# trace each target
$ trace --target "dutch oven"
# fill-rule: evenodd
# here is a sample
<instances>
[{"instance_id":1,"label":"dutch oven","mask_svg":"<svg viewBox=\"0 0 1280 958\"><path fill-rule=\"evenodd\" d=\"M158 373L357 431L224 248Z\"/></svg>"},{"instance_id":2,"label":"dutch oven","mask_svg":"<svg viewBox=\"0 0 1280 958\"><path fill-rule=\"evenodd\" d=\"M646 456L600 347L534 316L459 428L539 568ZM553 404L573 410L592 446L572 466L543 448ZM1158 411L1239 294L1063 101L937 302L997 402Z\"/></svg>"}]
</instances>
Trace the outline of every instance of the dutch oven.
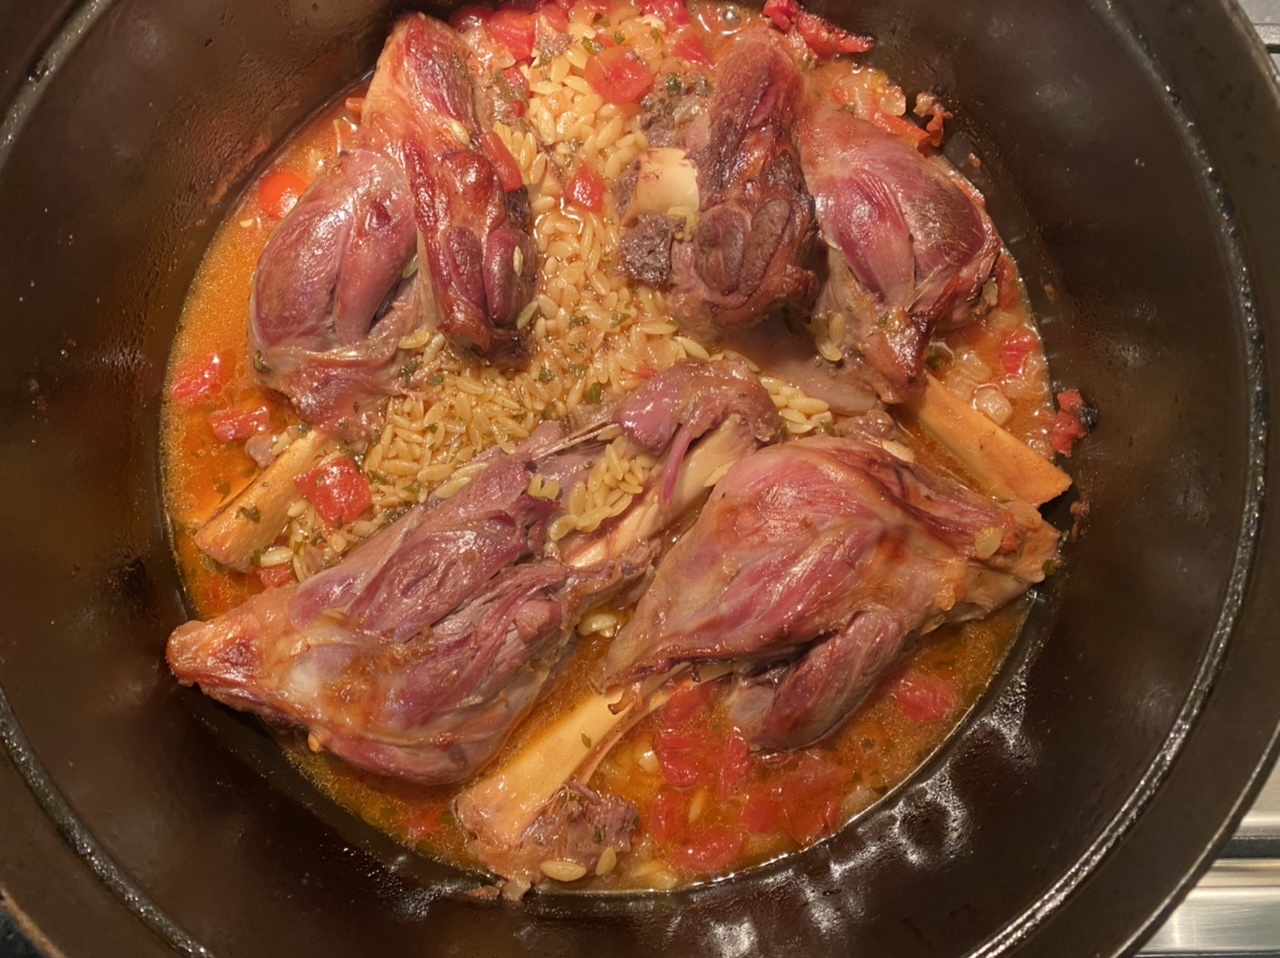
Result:
<instances>
[{"instance_id":1,"label":"dutch oven","mask_svg":"<svg viewBox=\"0 0 1280 958\"><path fill-rule=\"evenodd\" d=\"M879 41L870 58L913 92L933 89L957 112L948 149L957 161L974 152L992 214L1023 268L1058 383L1077 386L1101 412L1097 428L1069 462L1089 515L988 692L942 748L904 784L829 841L748 874L675 894L603 897L532 895L523 907L468 898L476 880L412 855L327 802L293 771L261 727L174 683L161 658L166 635L188 615L166 535L158 463L158 418L166 357L185 292L208 240L238 193L291 129L370 68L399 5L365 0L61 0L0 10L0 242L0 595L0 903L65 955L213 955L642 954L1105 955L1135 949L1211 859L1266 772L1280 715L1280 519L1263 505L1280 463L1268 439L1277 371L1264 346L1280 325L1280 104L1270 67L1238 8L1204 0L832 0L813 9Z\"/></svg>"}]
</instances>

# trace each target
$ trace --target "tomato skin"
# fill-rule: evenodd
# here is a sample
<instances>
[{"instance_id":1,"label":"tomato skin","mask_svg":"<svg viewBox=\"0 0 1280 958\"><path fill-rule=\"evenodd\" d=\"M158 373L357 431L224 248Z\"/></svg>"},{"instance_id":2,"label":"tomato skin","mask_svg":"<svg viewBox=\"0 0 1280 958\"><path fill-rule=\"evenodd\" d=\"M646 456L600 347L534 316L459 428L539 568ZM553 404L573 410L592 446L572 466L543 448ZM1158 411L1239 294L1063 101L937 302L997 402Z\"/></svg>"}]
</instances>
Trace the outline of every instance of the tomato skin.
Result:
<instances>
[{"instance_id":1,"label":"tomato skin","mask_svg":"<svg viewBox=\"0 0 1280 958\"><path fill-rule=\"evenodd\" d=\"M464 32L471 28L484 25L493 14L493 8L486 4L468 4L461 7L448 17L449 26L459 32Z\"/></svg>"},{"instance_id":2,"label":"tomato skin","mask_svg":"<svg viewBox=\"0 0 1280 958\"><path fill-rule=\"evenodd\" d=\"M802 12L798 0L766 0L762 11L765 16L769 18L774 27L784 32L790 28L794 20Z\"/></svg>"},{"instance_id":3,"label":"tomato skin","mask_svg":"<svg viewBox=\"0 0 1280 958\"><path fill-rule=\"evenodd\" d=\"M737 728L732 731L720 757L716 786L718 795L721 800L727 800L736 795L749 770L750 756L748 742Z\"/></svg>"},{"instance_id":4,"label":"tomato skin","mask_svg":"<svg viewBox=\"0 0 1280 958\"><path fill-rule=\"evenodd\" d=\"M552 0L547 0L538 7L537 14L545 23L545 27L552 35L567 33L569 20L566 10Z\"/></svg>"},{"instance_id":5,"label":"tomato skin","mask_svg":"<svg viewBox=\"0 0 1280 958\"><path fill-rule=\"evenodd\" d=\"M840 810L844 792L850 777L846 770L807 753L800 753L796 765L783 780L781 791L783 815L787 829L793 839L802 845L806 845L833 831L840 824Z\"/></svg>"},{"instance_id":6,"label":"tomato skin","mask_svg":"<svg viewBox=\"0 0 1280 958\"><path fill-rule=\"evenodd\" d=\"M588 163L582 162L567 186L566 192L570 201L587 210L598 212L603 208L605 188L605 182L591 167Z\"/></svg>"},{"instance_id":7,"label":"tomato skin","mask_svg":"<svg viewBox=\"0 0 1280 958\"><path fill-rule=\"evenodd\" d=\"M349 525L372 505L372 490L367 480L353 461L345 456L336 456L325 461L295 479L295 484L302 495L309 500L323 520L331 526Z\"/></svg>"},{"instance_id":8,"label":"tomato skin","mask_svg":"<svg viewBox=\"0 0 1280 958\"><path fill-rule=\"evenodd\" d=\"M671 56L686 60L688 62L709 67L711 62L700 37L692 28L682 28L676 32L674 41L668 50Z\"/></svg>"},{"instance_id":9,"label":"tomato skin","mask_svg":"<svg viewBox=\"0 0 1280 958\"><path fill-rule=\"evenodd\" d=\"M770 834L778 831L784 826L780 788L759 788L748 793L740 814L740 825L748 831L757 834Z\"/></svg>"},{"instance_id":10,"label":"tomato skin","mask_svg":"<svg viewBox=\"0 0 1280 958\"><path fill-rule=\"evenodd\" d=\"M741 830L727 826L710 826L694 831L674 853L677 864L703 871L716 872L724 870L736 859L741 852L744 840Z\"/></svg>"},{"instance_id":11,"label":"tomato skin","mask_svg":"<svg viewBox=\"0 0 1280 958\"><path fill-rule=\"evenodd\" d=\"M644 0L642 7L643 14L657 16L670 28L686 25L690 23L690 16L683 0Z\"/></svg>"},{"instance_id":12,"label":"tomato skin","mask_svg":"<svg viewBox=\"0 0 1280 958\"><path fill-rule=\"evenodd\" d=\"M210 413L209 418L210 425L215 435L224 442L230 442L247 439L254 434L267 428L270 420L269 411L265 405L250 408L238 407L216 410Z\"/></svg>"},{"instance_id":13,"label":"tomato skin","mask_svg":"<svg viewBox=\"0 0 1280 958\"><path fill-rule=\"evenodd\" d=\"M839 54L862 53L869 51L873 44L871 39L854 35L821 18L800 10L795 19L797 29L812 52L821 59L829 59Z\"/></svg>"},{"instance_id":14,"label":"tomato skin","mask_svg":"<svg viewBox=\"0 0 1280 958\"><path fill-rule=\"evenodd\" d=\"M259 184L257 193L259 205L264 214L273 219L283 219L292 209L309 184L302 176L290 170L279 170L267 175Z\"/></svg>"},{"instance_id":15,"label":"tomato skin","mask_svg":"<svg viewBox=\"0 0 1280 958\"><path fill-rule=\"evenodd\" d=\"M867 118L875 125L891 135L911 141L914 146L918 147L930 138L929 132L904 117L876 111Z\"/></svg>"},{"instance_id":16,"label":"tomato skin","mask_svg":"<svg viewBox=\"0 0 1280 958\"><path fill-rule=\"evenodd\" d=\"M257 568L256 573L263 585L269 588L280 587L294 581L292 566L288 564L283 565Z\"/></svg>"},{"instance_id":17,"label":"tomato skin","mask_svg":"<svg viewBox=\"0 0 1280 958\"><path fill-rule=\"evenodd\" d=\"M690 796L672 789L663 789L658 794L650 811L649 830L657 841L670 843L678 839L682 834L687 823Z\"/></svg>"},{"instance_id":18,"label":"tomato skin","mask_svg":"<svg viewBox=\"0 0 1280 958\"><path fill-rule=\"evenodd\" d=\"M928 672L908 670L893 683L889 693L907 718L912 721L924 723L935 722L947 716L956 705L956 694L953 684L944 678Z\"/></svg>"},{"instance_id":19,"label":"tomato skin","mask_svg":"<svg viewBox=\"0 0 1280 958\"><path fill-rule=\"evenodd\" d=\"M183 406L192 406L210 400L221 390L225 382L226 372L219 356L214 355L201 359L189 360L175 370L169 393L171 400Z\"/></svg>"},{"instance_id":20,"label":"tomato skin","mask_svg":"<svg viewBox=\"0 0 1280 958\"><path fill-rule=\"evenodd\" d=\"M654 748L664 779L674 787L713 786L718 784L720 744L712 733L695 727L662 730L655 739Z\"/></svg>"},{"instance_id":21,"label":"tomato skin","mask_svg":"<svg viewBox=\"0 0 1280 958\"><path fill-rule=\"evenodd\" d=\"M628 49L623 47L609 47L589 59L584 70L584 76L590 86L607 102L617 105L636 103L652 88L654 77L647 65Z\"/></svg>"},{"instance_id":22,"label":"tomato skin","mask_svg":"<svg viewBox=\"0 0 1280 958\"><path fill-rule=\"evenodd\" d=\"M522 174L515 159L496 133L491 130L484 133L480 138L481 148L492 164L504 191L510 192L520 189L523 184Z\"/></svg>"},{"instance_id":23,"label":"tomato skin","mask_svg":"<svg viewBox=\"0 0 1280 958\"><path fill-rule=\"evenodd\" d=\"M1082 418L1087 412L1082 396L1076 388L1057 393L1059 409L1050 427L1050 441L1054 451L1069 458L1075 442L1086 437L1089 431Z\"/></svg>"},{"instance_id":24,"label":"tomato skin","mask_svg":"<svg viewBox=\"0 0 1280 958\"><path fill-rule=\"evenodd\" d=\"M536 22L534 14L508 7L503 7L496 10L488 20L487 27L492 38L511 53L517 62L532 62L536 33Z\"/></svg>"},{"instance_id":25,"label":"tomato skin","mask_svg":"<svg viewBox=\"0 0 1280 958\"><path fill-rule=\"evenodd\" d=\"M1012 333L1005 339L1000 348L1000 356L1002 367L1007 375L1016 376L1022 373L1028 356L1033 352L1038 342L1037 337L1027 329L1020 328Z\"/></svg>"}]
</instances>

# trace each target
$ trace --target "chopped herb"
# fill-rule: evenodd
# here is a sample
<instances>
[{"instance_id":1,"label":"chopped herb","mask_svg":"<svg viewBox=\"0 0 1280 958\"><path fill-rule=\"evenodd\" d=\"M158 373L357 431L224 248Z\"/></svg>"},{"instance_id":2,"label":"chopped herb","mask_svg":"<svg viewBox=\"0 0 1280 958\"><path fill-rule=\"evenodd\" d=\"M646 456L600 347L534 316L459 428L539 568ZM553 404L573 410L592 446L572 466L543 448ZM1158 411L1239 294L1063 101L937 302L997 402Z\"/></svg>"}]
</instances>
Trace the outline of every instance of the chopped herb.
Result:
<instances>
[{"instance_id":1,"label":"chopped herb","mask_svg":"<svg viewBox=\"0 0 1280 958\"><path fill-rule=\"evenodd\" d=\"M609 18L601 15L595 22L596 27L607 28L611 26L611 22ZM617 34L615 34L615 39L617 38ZM617 41L620 43L623 41L619 40Z\"/></svg>"},{"instance_id":2,"label":"chopped herb","mask_svg":"<svg viewBox=\"0 0 1280 958\"><path fill-rule=\"evenodd\" d=\"M426 379L426 384L430 387L437 388L443 385L444 379L443 373L436 373Z\"/></svg>"},{"instance_id":3,"label":"chopped herb","mask_svg":"<svg viewBox=\"0 0 1280 958\"><path fill-rule=\"evenodd\" d=\"M662 33L655 27L651 27L651 31L650 31L652 39L657 42L662 42Z\"/></svg>"},{"instance_id":4,"label":"chopped herb","mask_svg":"<svg viewBox=\"0 0 1280 958\"><path fill-rule=\"evenodd\" d=\"M391 481L384 475L375 471L370 471L367 475L370 482L380 485L387 485Z\"/></svg>"},{"instance_id":5,"label":"chopped herb","mask_svg":"<svg viewBox=\"0 0 1280 958\"><path fill-rule=\"evenodd\" d=\"M429 432L434 434L438 432L439 424L437 423L432 423L427 426L427 429Z\"/></svg>"},{"instance_id":6,"label":"chopped herb","mask_svg":"<svg viewBox=\"0 0 1280 958\"><path fill-rule=\"evenodd\" d=\"M599 382L594 382L584 391L584 401L590 404L597 405L601 403L602 399L602 388Z\"/></svg>"},{"instance_id":7,"label":"chopped herb","mask_svg":"<svg viewBox=\"0 0 1280 958\"><path fill-rule=\"evenodd\" d=\"M585 748L590 749L592 748L592 741L590 737L584 732L580 734L580 738L582 743Z\"/></svg>"},{"instance_id":8,"label":"chopped herb","mask_svg":"<svg viewBox=\"0 0 1280 958\"><path fill-rule=\"evenodd\" d=\"M540 52L538 57L534 65L537 68L545 67L551 63L552 58L546 50Z\"/></svg>"},{"instance_id":9,"label":"chopped herb","mask_svg":"<svg viewBox=\"0 0 1280 958\"><path fill-rule=\"evenodd\" d=\"M865 751L872 751L875 747L875 740L869 737L864 737L862 740L862 746Z\"/></svg>"},{"instance_id":10,"label":"chopped herb","mask_svg":"<svg viewBox=\"0 0 1280 958\"><path fill-rule=\"evenodd\" d=\"M260 350L255 350L253 357L253 365L256 371L260 373L268 373L270 368Z\"/></svg>"},{"instance_id":11,"label":"chopped herb","mask_svg":"<svg viewBox=\"0 0 1280 958\"><path fill-rule=\"evenodd\" d=\"M252 552L249 558L249 564L253 567L259 567L263 550L264 549L260 548Z\"/></svg>"},{"instance_id":12,"label":"chopped herb","mask_svg":"<svg viewBox=\"0 0 1280 958\"><path fill-rule=\"evenodd\" d=\"M585 353L586 349L586 344L582 342L576 342L572 344L575 352L581 353Z\"/></svg>"},{"instance_id":13,"label":"chopped herb","mask_svg":"<svg viewBox=\"0 0 1280 958\"><path fill-rule=\"evenodd\" d=\"M571 328L583 327L589 324L590 320L586 315L577 312L573 312L570 317L569 324Z\"/></svg>"},{"instance_id":14,"label":"chopped herb","mask_svg":"<svg viewBox=\"0 0 1280 958\"><path fill-rule=\"evenodd\" d=\"M603 829L599 826L595 826L592 835L594 843L598 845L603 844L604 838Z\"/></svg>"},{"instance_id":15,"label":"chopped herb","mask_svg":"<svg viewBox=\"0 0 1280 958\"><path fill-rule=\"evenodd\" d=\"M548 367L544 364L541 368L538 374L538 381L542 383L550 383L555 377Z\"/></svg>"},{"instance_id":16,"label":"chopped herb","mask_svg":"<svg viewBox=\"0 0 1280 958\"><path fill-rule=\"evenodd\" d=\"M626 39L624 34L620 31L616 31L613 35L614 42L620 45L624 44Z\"/></svg>"},{"instance_id":17,"label":"chopped herb","mask_svg":"<svg viewBox=\"0 0 1280 958\"><path fill-rule=\"evenodd\" d=\"M225 497L229 495L230 491L230 484L224 480L220 480L215 483L215 491L217 491L220 496Z\"/></svg>"},{"instance_id":18,"label":"chopped herb","mask_svg":"<svg viewBox=\"0 0 1280 958\"><path fill-rule=\"evenodd\" d=\"M580 380L585 376L588 367L586 365L574 363L570 363L569 368L569 372L574 380Z\"/></svg>"},{"instance_id":19,"label":"chopped herb","mask_svg":"<svg viewBox=\"0 0 1280 958\"><path fill-rule=\"evenodd\" d=\"M306 435L312 430L310 424L306 422L300 422L297 426L297 435L302 436Z\"/></svg>"},{"instance_id":20,"label":"chopped herb","mask_svg":"<svg viewBox=\"0 0 1280 958\"><path fill-rule=\"evenodd\" d=\"M582 46L587 53L592 55L600 53L603 48L602 44L592 38L584 36L581 42Z\"/></svg>"},{"instance_id":21,"label":"chopped herb","mask_svg":"<svg viewBox=\"0 0 1280 958\"><path fill-rule=\"evenodd\" d=\"M416 497L422 492L423 486L419 480L415 479L405 487L405 491Z\"/></svg>"},{"instance_id":22,"label":"chopped herb","mask_svg":"<svg viewBox=\"0 0 1280 958\"><path fill-rule=\"evenodd\" d=\"M1057 563L1053 558L1045 560L1042 566L1043 575L1047 576L1051 575L1056 571Z\"/></svg>"},{"instance_id":23,"label":"chopped herb","mask_svg":"<svg viewBox=\"0 0 1280 958\"><path fill-rule=\"evenodd\" d=\"M667 96L673 98L679 96L683 91L683 84L678 76L674 73L668 73L665 79L665 91Z\"/></svg>"},{"instance_id":24,"label":"chopped herb","mask_svg":"<svg viewBox=\"0 0 1280 958\"><path fill-rule=\"evenodd\" d=\"M255 524L261 522L261 516L259 508L255 505L247 509L243 507L238 508L237 513L244 516Z\"/></svg>"},{"instance_id":25,"label":"chopped herb","mask_svg":"<svg viewBox=\"0 0 1280 958\"><path fill-rule=\"evenodd\" d=\"M924 361L929 370L936 373L947 364L947 351L934 344L930 344L926 349L924 357Z\"/></svg>"},{"instance_id":26,"label":"chopped herb","mask_svg":"<svg viewBox=\"0 0 1280 958\"><path fill-rule=\"evenodd\" d=\"M421 366L421 357L413 357L401 366L400 375L407 383L413 375Z\"/></svg>"},{"instance_id":27,"label":"chopped herb","mask_svg":"<svg viewBox=\"0 0 1280 958\"><path fill-rule=\"evenodd\" d=\"M455 827L457 824L456 818L450 809L445 809L442 813L440 818L441 824L450 827Z\"/></svg>"},{"instance_id":28,"label":"chopped herb","mask_svg":"<svg viewBox=\"0 0 1280 958\"><path fill-rule=\"evenodd\" d=\"M612 315L611 322L611 327L615 329L632 318L629 313L621 312L616 312Z\"/></svg>"},{"instance_id":29,"label":"chopped herb","mask_svg":"<svg viewBox=\"0 0 1280 958\"><path fill-rule=\"evenodd\" d=\"M828 435L834 437L838 435L833 422L829 420L824 420L819 423L821 429Z\"/></svg>"}]
</instances>

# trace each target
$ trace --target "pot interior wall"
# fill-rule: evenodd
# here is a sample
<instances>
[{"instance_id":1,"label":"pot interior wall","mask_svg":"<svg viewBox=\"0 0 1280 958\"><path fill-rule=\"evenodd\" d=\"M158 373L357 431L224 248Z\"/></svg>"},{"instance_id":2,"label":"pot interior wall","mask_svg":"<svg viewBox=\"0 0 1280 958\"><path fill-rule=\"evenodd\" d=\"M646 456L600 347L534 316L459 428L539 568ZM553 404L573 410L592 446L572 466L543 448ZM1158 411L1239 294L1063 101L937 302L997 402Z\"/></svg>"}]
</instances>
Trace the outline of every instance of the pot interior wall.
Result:
<instances>
[{"instance_id":1,"label":"pot interior wall","mask_svg":"<svg viewBox=\"0 0 1280 958\"><path fill-rule=\"evenodd\" d=\"M936 89L956 111L955 158L976 152L991 211L1025 270L1058 381L1079 387L1101 410L1100 426L1070 465L1091 505L1088 523L997 683L960 734L904 788L838 836L799 858L683 895L625 899L534 899L529 909L475 903L452 892L468 881L411 856L330 806L294 775L259 728L176 686L161 661L165 637L186 615L162 525L156 427L166 353L187 285L217 222L274 143L371 65L396 8L371 1L121 0L97 16L60 68L45 79L0 172L0 293L8 347L0 356L0 507L10 547L0 553L7 622L0 630L0 687L47 776L126 878L192 939L223 955L330 954L498 953L515 947L567 954L594 952L603 939L617 955L672 948L775 953L795 947L907 956L966 952L1042 898L1128 803L1195 687L1229 587L1245 500L1249 447L1245 341L1214 205L1179 121L1120 33L1086 4L998 0L898 0L818 9L880 41L873 58L911 90Z\"/></svg>"}]
</instances>

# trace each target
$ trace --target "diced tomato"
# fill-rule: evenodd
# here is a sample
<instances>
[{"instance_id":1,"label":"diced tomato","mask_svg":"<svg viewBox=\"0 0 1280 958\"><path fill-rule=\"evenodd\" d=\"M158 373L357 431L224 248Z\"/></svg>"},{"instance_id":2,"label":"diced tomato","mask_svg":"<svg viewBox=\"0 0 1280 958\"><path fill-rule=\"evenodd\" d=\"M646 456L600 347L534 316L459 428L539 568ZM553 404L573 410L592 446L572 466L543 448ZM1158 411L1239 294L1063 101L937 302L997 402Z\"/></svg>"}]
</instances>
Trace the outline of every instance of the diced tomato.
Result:
<instances>
[{"instance_id":1,"label":"diced tomato","mask_svg":"<svg viewBox=\"0 0 1280 958\"><path fill-rule=\"evenodd\" d=\"M917 722L935 722L947 716L956 705L956 695L953 683L942 677L929 672L908 670L894 681L889 693L907 719Z\"/></svg>"},{"instance_id":2,"label":"diced tomato","mask_svg":"<svg viewBox=\"0 0 1280 958\"><path fill-rule=\"evenodd\" d=\"M667 729L678 729L687 724L694 715L710 701L713 691L713 682L700 682L686 685L675 692L663 708L661 716L663 726Z\"/></svg>"},{"instance_id":3,"label":"diced tomato","mask_svg":"<svg viewBox=\"0 0 1280 958\"><path fill-rule=\"evenodd\" d=\"M188 361L175 370L170 390L170 398L179 405L188 406L196 405L209 400L221 390L224 384L226 372L219 356L214 355L206 358Z\"/></svg>"},{"instance_id":4,"label":"diced tomato","mask_svg":"<svg viewBox=\"0 0 1280 958\"><path fill-rule=\"evenodd\" d=\"M449 25L458 32L464 32L471 28L484 25L493 14L493 8L486 4L467 4L455 11L448 19Z\"/></svg>"},{"instance_id":5,"label":"diced tomato","mask_svg":"<svg viewBox=\"0 0 1280 958\"><path fill-rule=\"evenodd\" d=\"M663 20L666 25L670 28L686 25L690 23L690 16L683 0L644 0L641 11L646 15L653 15Z\"/></svg>"},{"instance_id":6,"label":"diced tomato","mask_svg":"<svg viewBox=\"0 0 1280 958\"><path fill-rule=\"evenodd\" d=\"M534 15L528 12L505 6L496 10L488 20L487 27L492 38L499 44L508 50L518 62L531 62L533 58L536 24Z\"/></svg>"},{"instance_id":7,"label":"diced tomato","mask_svg":"<svg viewBox=\"0 0 1280 958\"><path fill-rule=\"evenodd\" d=\"M735 729L731 732L720 757L717 785L717 794L724 801L736 795L749 769L749 748L746 740L739 730Z\"/></svg>"},{"instance_id":8,"label":"diced tomato","mask_svg":"<svg viewBox=\"0 0 1280 958\"><path fill-rule=\"evenodd\" d=\"M1072 389L1057 394L1059 409L1050 427L1050 441L1054 451L1069 458L1075 442L1086 437L1089 431L1082 419L1087 409L1078 390Z\"/></svg>"},{"instance_id":9,"label":"diced tomato","mask_svg":"<svg viewBox=\"0 0 1280 958\"><path fill-rule=\"evenodd\" d=\"M655 739L655 751L665 780L675 787L690 787L698 785L712 786L717 784L722 747L714 734L695 727L674 730L670 729L662 730Z\"/></svg>"},{"instance_id":10,"label":"diced tomato","mask_svg":"<svg viewBox=\"0 0 1280 958\"><path fill-rule=\"evenodd\" d=\"M799 844L808 844L833 831L840 822L840 807L844 791L850 777L847 771L809 753L800 753L795 768L789 769L782 785L782 804L787 830Z\"/></svg>"},{"instance_id":11,"label":"diced tomato","mask_svg":"<svg viewBox=\"0 0 1280 958\"><path fill-rule=\"evenodd\" d=\"M774 787L764 786L751 791L748 795L742 807L739 820L742 827L755 834L768 834L778 832L783 826L783 812L780 786Z\"/></svg>"},{"instance_id":12,"label":"diced tomato","mask_svg":"<svg viewBox=\"0 0 1280 958\"><path fill-rule=\"evenodd\" d=\"M258 186L258 201L262 212L273 219L282 219L290 212L306 189L309 183L300 175L290 170L280 170L265 176Z\"/></svg>"},{"instance_id":13,"label":"diced tomato","mask_svg":"<svg viewBox=\"0 0 1280 958\"><path fill-rule=\"evenodd\" d=\"M854 35L815 15L800 11L796 17L796 26L805 43L816 56L823 59L829 59L839 54L864 53L871 49L873 43L871 39Z\"/></svg>"},{"instance_id":14,"label":"diced tomato","mask_svg":"<svg viewBox=\"0 0 1280 958\"><path fill-rule=\"evenodd\" d=\"M538 7L537 14L545 23L545 27L552 35L563 34L567 32L569 22L567 13L561 5L548 0Z\"/></svg>"},{"instance_id":15,"label":"diced tomato","mask_svg":"<svg viewBox=\"0 0 1280 958\"><path fill-rule=\"evenodd\" d=\"M219 439L228 442L246 439L258 432L266 430L270 420L269 411L264 404L254 407L235 407L212 411L209 416L210 426Z\"/></svg>"},{"instance_id":16,"label":"diced tomato","mask_svg":"<svg viewBox=\"0 0 1280 958\"><path fill-rule=\"evenodd\" d=\"M691 26L677 31L674 39L669 48L670 55L693 63L705 66L710 66L710 59L699 35Z\"/></svg>"},{"instance_id":17,"label":"diced tomato","mask_svg":"<svg viewBox=\"0 0 1280 958\"><path fill-rule=\"evenodd\" d=\"M909 140L917 147L929 139L929 132L905 117L878 111L873 111L869 117L871 122L892 135Z\"/></svg>"},{"instance_id":18,"label":"diced tomato","mask_svg":"<svg viewBox=\"0 0 1280 958\"><path fill-rule=\"evenodd\" d=\"M570 201L585 209L597 212L603 208L605 184L602 178L592 168L588 162L584 161L579 166L567 187L567 195Z\"/></svg>"},{"instance_id":19,"label":"diced tomato","mask_svg":"<svg viewBox=\"0 0 1280 958\"><path fill-rule=\"evenodd\" d=\"M694 831L684 843L675 850L674 857L678 864L704 871L721 871L730 865L738 856L742 849L744 837L739 829L726 826L712 826Z\"/></svg>"},{"instance_id":20,"label":"diced tomato","mask_svg":"<svg viewBox=\"0 0 1280 958\"><path fill-rule=\"evenodd\" d=\"M522 174L515 159L496 133L491 130L481 135L480 142L483 151L493 165L503 189L508 192L519 189L523 184Z\"/></svg>"},{"instance_id":21,"label":"diced tomato","mask_svg":"<svg viewBox=\"0 0 1280 958\"><path fill-rule=\"evenodd\" d=\"M659 842L670 842L679 838L687 825L690 797L687 793L683 793L670 789L659 791L653 804L648 823L650 831Z\"/></svg>"},{"instance_id":22,"label":"diced tomato","mask_svg":"<svg viewBox=\"0 0 1280 958\"><path fill-rule=\"evenodd\" d=\"M605 101L619 105L638 102L653 86L653 74L645 63L629 49L622 47L609 47L589 59L584 70L584 77L590 85Z\"/></svg>"},{"instance_id":23,"label":"diced tomato","mask_svg":"<svg viewBox=\"0 0 1280 958\"><path fill-rule=\"evenodd\" d=\"M774 26L781 31L787 31L801 12L801 8L797 0L766 0L763 9L764 15L769 18Z\"/></svg>"},{"instance_id":24,"label":"diced tomato","mask_svg":"<svg viewBox=\"0 0 1280 958\"><path fill-rule=\"evenodd\" d=\"M530 92L529 81L518 66L510 66L500 71L495 78L495 85L499 100L509 106L513 114L518 117L524 116L527 111Z\"/></svg>"},{"instance_id":25,"label":"diced tomato","mask_svg":"<svg viewBox=\"0 0 1280 958\"><path fill-rule=\"evenodd\" d=\"M303 496L310 501L323 520L331 526L345 525L353 521L372 505L372 493L369 483L354 462L345 456L336 456L325 461L295 479L295 484Z\"/></svg>"},{"instance_id":26,"label":"diced tomato","mask_svg":"<svg viewBox=\"0 0 1280 958\"><path fill-rule=\"evenodd\" d=\"M258 567L255 572L264 585L270 588L283 586L295 580L291 564L284 564L270 567Z\"/></svg>"},{"instance_id":27,"label":"diced tomato","mask_svg":"<svg viewBox=\"0 0 1280 958\"><path fill-rule=\"evenodd\" d=\"M1019 328L1009 335L1002 344L1000 350L1000 356L1002 367L1007 375L1016 376L1022 374L1027 358L1036 348L1038 344L1038 339L1031 331L1025 328Z\"/></svg>"}]
</instances>

